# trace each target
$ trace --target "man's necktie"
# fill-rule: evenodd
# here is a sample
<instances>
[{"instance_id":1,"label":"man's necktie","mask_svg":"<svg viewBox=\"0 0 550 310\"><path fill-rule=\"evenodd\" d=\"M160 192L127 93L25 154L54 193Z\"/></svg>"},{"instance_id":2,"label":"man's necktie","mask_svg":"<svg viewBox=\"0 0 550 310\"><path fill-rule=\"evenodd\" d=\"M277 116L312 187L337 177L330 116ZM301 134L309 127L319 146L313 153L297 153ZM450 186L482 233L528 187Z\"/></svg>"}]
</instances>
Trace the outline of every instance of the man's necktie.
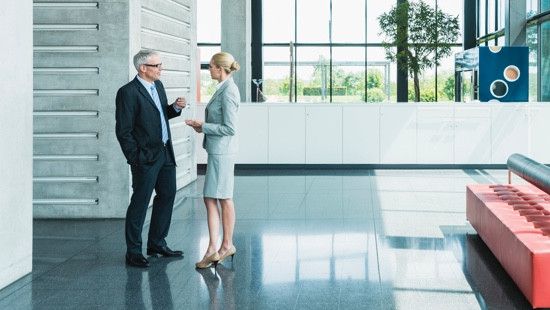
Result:
<instances>
[{"instance_id":1,"label":"man's necktie","mask_svg":"<svg viewBox=\"0 0 550 310\"><path fill-rule=\"evenodd\" d=\"M154 101L156 106L160 113L161 120L162 136L163 143L166 143L168 140L168 131L167 126L164 115L164 111L163 111L159 97L155 86L153 84L151 87L151 92L153 100Z\"/></svg>"}]
</instances>

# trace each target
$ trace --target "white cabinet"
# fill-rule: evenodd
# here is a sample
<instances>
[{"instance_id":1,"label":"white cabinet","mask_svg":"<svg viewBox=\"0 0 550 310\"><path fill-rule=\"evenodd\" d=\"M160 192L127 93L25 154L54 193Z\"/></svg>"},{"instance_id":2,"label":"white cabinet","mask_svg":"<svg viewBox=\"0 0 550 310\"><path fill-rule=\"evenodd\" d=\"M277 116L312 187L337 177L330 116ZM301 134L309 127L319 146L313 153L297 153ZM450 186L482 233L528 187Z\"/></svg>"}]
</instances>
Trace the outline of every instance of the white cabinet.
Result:
<instances>
[{"instance_id":1,"label":"white cabinet","mask_svg":"<svg viewBox=\"0 0 550 310\"><path fill-rule=\"evenodd\" d=\"M240 107L239 111L238 134L239 149L236 160L237 163L260 164L268 164L268 109L259 105L257 106L247 105Z\"/></svg>"},{"instance_id":2,"label":"white cabinet","mask_svg":"<svg viewBox=\"0 0 550 310\"><path fill-rule=\"evenodd\" d=\"M306 107L305 114L306 112L306 153L306 164L342 164L342 107L338 105L317 105L319 106Z\"/></svg>"},{"instance_id":3,"label":"white cabinet","mask_svg":"<svg viewBox=\"0 0 550 310\"><path fill-rule=\"evenodd\" d=\"M453 147L454 141L453 106L447 105L440 105L436 106L419 106L417 110L417 163L422 164L445 164L452 163L454 152Z\"/></svg>"},{"instance_id":4,"label":"white cabinet","mask_svg":"<svg viewBox=\"0 0 550 310\"><path fill-rule=\"evenodd\" d=\"M469 104L326 104L260 104L242 103L239 114L238 136L240 145L236 163L241 164L475 164L505 164L511 153L522 153L540 162L550 163L550 144L546 135L550 130L550 105L544 104L483 103ZM202 134L191 133L195 136L197 163L206 163L206 154L202 148ZM185 139L186 127L171 121L174 141ZM204 104L197 107L195 118L204 119Z\"/></svg>"},{"instance_id":5,"label":"white cabinet","mask_svg":"<svg viewBox=\"0 0 550 310\"><path fill-rule=\"evenodd\" d=\"M417 107L404 104L396 104L394 105L381 106L380 111L380 159L382 164L416 164L416 148L417 144L416 125L416 115Z\"/></svg>"},{"instance_id":6,"label":"white cabinet","mask_svg":"<svg viewBox=\"0 0 550 310\"><path fill-rule=\"evenodd\" d=\"M491 139L492 159L492 164L505 164L509 156L514 153L528 154L528 108L523 104L501 104L492 106L491 115L492 122L491 131L492 141Z\"/></svg>"},{"instance_id":7,"label":"white cabinet","mask_svg":"<svg viewBox=\"0 0 550 310\"><path fill-rule=\"evenodd\" d=\"M491 164L491 108L488 106L479 106L479 104L475 106L456 106L454 113L454 164Z\"/></svg>"},{"instance_id":8,"label":"white cabinet","mask_svg":"<svg viewBox=\"0 0 550 310\"><path fill-rule=\"evenodd\" d=\"M345 164L378 164L380 161L380 116L379 118L380 109L380 105L368 105L364 104L356 106L344 106L342 111L343 115L343 124L342 145L343 149L342 156L342 162Z\"/></svg>"},{"instance_id":9,"label":"white cabinet","mask_svg":"<svg viewBox=\"0 0 550 310\"><path fill-rule=\"evenodd\" d=\"M550 163L550 139L547 137L550 132L550 105L546 104L540 104L538 105L532 105L529 112L530 120L529 122L530 126L529 130L530 142L530 149L529 156L534 160L541 163L548 164Z\"/></svg>"},{"instance_id":10,"label":"white cabinet","mask_svg":"<svg viewBox=\"0 0 550 310\"><path fill-rule=\"evenodd\" d=\"M305 164L305 107L302 105L293 106L283 104L269 107L268 133L269 137L268 149L269 163L274 164Z\"/></svg>"}]
</instances>

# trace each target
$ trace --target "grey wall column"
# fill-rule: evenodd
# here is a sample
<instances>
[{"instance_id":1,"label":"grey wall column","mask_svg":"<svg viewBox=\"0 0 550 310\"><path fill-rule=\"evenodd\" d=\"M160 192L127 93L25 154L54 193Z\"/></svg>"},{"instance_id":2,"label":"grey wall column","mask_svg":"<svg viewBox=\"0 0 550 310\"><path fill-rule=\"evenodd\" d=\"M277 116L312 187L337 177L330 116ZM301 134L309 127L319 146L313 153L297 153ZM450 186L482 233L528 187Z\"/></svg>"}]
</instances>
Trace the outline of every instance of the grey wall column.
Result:
<instances>
[{"instance_id":1,"label":"grey wall column","mask_svg":"<svg viewBox=\"0 0 550 310\"><path fill-rule=\"evenodd\" d=\"M505 16L505 45L510 46L521 46L526 44L526 0L506 0Z\"/></svg>"},{"instance_id":2,"label":"grey wall column","mask_svg":"<svg viewBox=\"0 0 550 310\"><path fill-rule=\"evenodd\" d=\"M0 38L4 47L4 53L0 60L0 66L9 72L0 84L0 105L2 109L0 116L0 139L1 143L0 164L0 289L31 272L32 268L32 134L33 127L32 118L32 42L33 38L32 27L33 8L32 2L16 0L4 0L0 12Z\"/></svg>"},{"instance_id":3,"label":"grey wall column","mask_svg":"<svg viewBox=\"0 0 550 310\"><path fill-rule=\"evenodd\" d=\"M221 35L221 50L231 53L240 64L241 70L234 74L234 79L239 89L241 96L241 101L250 102L251 86L251 10L251 0L223 0L221 3L221 26L222 30Z\"/></svg>"}]
</instances>

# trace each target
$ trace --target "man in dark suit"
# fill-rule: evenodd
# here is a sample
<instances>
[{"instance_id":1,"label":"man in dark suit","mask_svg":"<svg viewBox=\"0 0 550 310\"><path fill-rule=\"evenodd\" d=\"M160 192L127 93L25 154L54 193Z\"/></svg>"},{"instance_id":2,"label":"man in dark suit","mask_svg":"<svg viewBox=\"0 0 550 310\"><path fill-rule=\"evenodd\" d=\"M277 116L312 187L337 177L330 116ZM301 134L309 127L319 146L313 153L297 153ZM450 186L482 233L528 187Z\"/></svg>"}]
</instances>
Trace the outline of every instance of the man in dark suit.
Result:
<instances>
[{"instance_id":1,"label":"man in dark suit","mask_svg":"<svg viewBox=\"0 0 550 310\"><path fill-rule=\"evenodd\" d=\"M127 248L126 261L128 265L139 267L149 267L149 262L142 254L142 240L141 235L143 226L153 189L157 192L154 200L147 245L147 255L160 255L170 257L182 256L184 252L172 250L168 247L165 240L169 229L176 190L175 159L168 120L181 114L181 110L186 106L183 98L178 98L173 104L168 105L167 98L163 85L159 80L162 69L161 59L157 52L149 50L142 50L134 56L134 65L138 73L133 80L119 89L116 96L116 135L127 161L131 168L133 193L127 210L125 232Z\"/></svg>"}]
</instances>

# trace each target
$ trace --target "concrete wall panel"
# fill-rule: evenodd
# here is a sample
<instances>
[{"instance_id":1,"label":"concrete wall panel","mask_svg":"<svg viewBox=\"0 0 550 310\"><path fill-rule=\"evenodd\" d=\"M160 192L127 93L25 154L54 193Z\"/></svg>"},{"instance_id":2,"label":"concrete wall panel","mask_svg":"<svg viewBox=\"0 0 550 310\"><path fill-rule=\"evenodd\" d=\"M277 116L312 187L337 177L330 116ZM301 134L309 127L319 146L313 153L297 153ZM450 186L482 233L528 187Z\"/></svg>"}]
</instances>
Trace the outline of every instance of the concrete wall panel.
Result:
<instances>
[{"instance_id":1,"label":"concrete wall panel","mask_svg":"<svg viewBox=\"0 0 550 310\"><path fill-rule=\"evenodd\" d=\"M35 191L35 217L124 217L130 193L130 177L128 167L115 137L115 97L117 90L136 75L132 62L133 55L141 48L151 48L161 52L165 71L162 77L170 103L178 96L194 97L195 76L191 64L196 44L195 33L196 29L192 20L196 5L194 1L125 0L121 1L104 0L85 2L66 2L62 5L35 1L34 12L34 105ZM194 166L194 156L188 156L191 134L182 121L192 115L192 109L186 109L183 117L171 121L178 165L178 187L184 186L197 177L195 172L189 173L189 167ZM88 178L98 178L94 182Z\"/></svg>"},{"instance_id":2,"label":"concrete wall panel","mask_svg":"<svg viewBox=\"0 0 550 310\"><path fill-rule=\"evenodd\" d=\"M34 63L36 78L34 83L35 165L34 172L36 188L34 195L35 217L124 217L128 199L129 178L127 174L114 172L125 169L125 162L114 135L114 99L117 89L128 81L128 66L129 22L128 3L101 1L97 2L69 3L61 7L52 7L36 1L34 12ZM56 187L49 183L44 184L44 178L59 178ZM97 182L90 182L84 177L97 177ZM85 188L85 191L75 190Z\"/></svg>"}]
</instances>

